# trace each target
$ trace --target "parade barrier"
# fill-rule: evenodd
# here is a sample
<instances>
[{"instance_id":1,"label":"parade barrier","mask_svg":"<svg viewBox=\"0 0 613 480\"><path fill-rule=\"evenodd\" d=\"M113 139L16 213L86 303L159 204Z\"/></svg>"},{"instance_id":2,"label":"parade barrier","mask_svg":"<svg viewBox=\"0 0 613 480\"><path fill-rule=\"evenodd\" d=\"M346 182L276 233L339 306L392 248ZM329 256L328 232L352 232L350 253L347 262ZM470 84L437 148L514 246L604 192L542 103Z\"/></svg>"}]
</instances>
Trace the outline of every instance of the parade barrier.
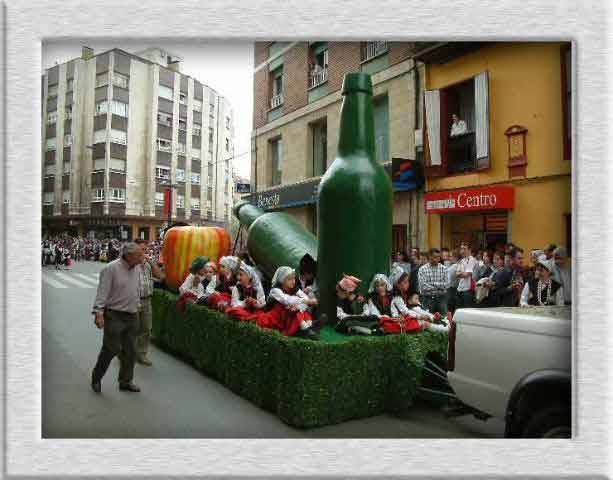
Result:
<instances>
[{"instance_id":1,"label":"parade barrier","mask_svg":"<svg viewBox=\"0 0 613 480\"><path fill-rule=\"evenodd\" d=\"M386 413L399 413L408 409L417 396L426 357L431 352L446 355L447 339L446 334L426 332L415 335L392 335L377 337L352 337L339 334L329 327L322 329L320 342L284 336L275 331L262 329L251 323L236 321L219 312L197 305L189 305L185 313L179 313L176 308L177 295L167 291L155 289L153 297L153 336L158 345L182 358L256 405L274 413L287 424L301 428L317 427Z\"/></svg>"}]
</instances>

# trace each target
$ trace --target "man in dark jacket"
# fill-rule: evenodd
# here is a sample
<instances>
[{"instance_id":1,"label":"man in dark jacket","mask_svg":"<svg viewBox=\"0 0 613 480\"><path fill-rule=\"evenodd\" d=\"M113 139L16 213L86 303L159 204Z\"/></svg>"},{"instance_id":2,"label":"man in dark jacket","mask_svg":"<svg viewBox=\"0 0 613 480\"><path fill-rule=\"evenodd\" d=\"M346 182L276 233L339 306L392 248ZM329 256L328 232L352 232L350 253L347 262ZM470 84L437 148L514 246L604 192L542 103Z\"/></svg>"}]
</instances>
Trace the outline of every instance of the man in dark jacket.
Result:
<instances>
[{"instance_id":1,"label":"man in dark jacket","mask_svg":"<svg viewBox=\"0 0 613 480\"><path fill-rule=\"evenodd\" d=\"M502 306L509 307L518 306L521 292L523 288L523 250L518 247L513 247L510 252L511 260L510 266L506 267L502 270L496 273L492 279L494 283L494 287L490 292L489 299L490 306Z\"/></svg>"}]
</instances>

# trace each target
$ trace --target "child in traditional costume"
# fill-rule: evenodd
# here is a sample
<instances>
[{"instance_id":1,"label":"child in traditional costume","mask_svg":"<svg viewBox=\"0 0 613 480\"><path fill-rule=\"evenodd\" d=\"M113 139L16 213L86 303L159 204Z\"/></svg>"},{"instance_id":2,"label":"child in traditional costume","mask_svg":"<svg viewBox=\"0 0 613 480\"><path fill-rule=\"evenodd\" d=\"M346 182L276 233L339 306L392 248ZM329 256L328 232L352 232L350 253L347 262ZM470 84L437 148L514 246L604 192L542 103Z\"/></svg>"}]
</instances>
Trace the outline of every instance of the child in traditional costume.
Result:
<instances>
[{"instance_id":1,"label":"child in traditional costume","mask_svg":"<svg viewBox=\"0 0 613 480\"><path fill-rule=\"evenodd\" d=\"M231 287L236 286L238 269L241 263L239 258L232 256L225 256L220 259L219 264L219 273L216 280L214 290L208 298L206 303L209 307L223 311L230 306L232 295Z\"/></svg>"},{"instance_id":2,"label":"child in traditional costume","mask_svg":"<svg viewBox=\"0 0 613 480\"><path fill-rule=\"evenodd\" d=\"M299 282L301 290L312 299L318 299L318 289L316 279L317 267L317 263L312 256L307 253L301 258L299 266Z\"/></svg>"},{"instance_id":3,"label":"child in traditional costume","mask_svg":"<svg viewBox=\"0 0 613 480\"><path fill-rule=\"evenodd\" d=\"M259 278L253 267L241 262L238 272L238 280L237 284L231 287L232 296L230 308L227 308L225 312L228 316L241 320L256 320L255 314L266 306L266 301L264 291Z\"/></svg>"},{"instance_id":4,"label":"child in traditional costume","mask_svg":"<svg viewBox=\"0 0 613 480\"><path fill-rule=\"evenodd\" d=\"M272 279L272 286L266 308L267 311L258 313L255 319L258 326L277 330L284 335L291 336L295 335L314 340L318 339L318 334L312 330L313 317L308 311L309 307L315 305L317 301L308 297L297 285L296 273L291 267L283 266L277 269Z\"/></svg>"},{"instance_id":5,"label":"child in traditional costume","mask_svg":"<svg viewBox=\"0 0 613 480\"><path fill-rule=\"evenodd\" d=\"M190 266L190 272L183 283L179 288L180 297L177 301L177 306L180 311L184 311L185 307L187 303L197 303L205 294L205 289L202 283L202 281L205 275L205 269L209 257L201 256L193 260Z\"/></svg>"},{"instance_id":6,"label":"child in traditional costume","mask_svg":"<svg viewBox=\"0 0 613 480\"><path fill-rule=\"evenodd\" d=\"M391 297L392 286L386 275L379 273L374 275L369 287L368 294L369 292L368 302L364 304L363 311L363 315L374 315L381 319L383 317L391 318L391 307L392 295Z\"/></svg>"},{"instance_id":7,"label":"child in traditional costume","mask_svg":"<svg viewBox=\"0 0 613 480\"><path fill-rule=\"evenodd\" d=\"M360 279L356 277L348 275L343 275L343 278L336 284L337 304L337 321L340 321L349 316L361 315L364 309L364 298L360 295L356 295L355 292L361 283Z\"/></svg>"}]
</instances>

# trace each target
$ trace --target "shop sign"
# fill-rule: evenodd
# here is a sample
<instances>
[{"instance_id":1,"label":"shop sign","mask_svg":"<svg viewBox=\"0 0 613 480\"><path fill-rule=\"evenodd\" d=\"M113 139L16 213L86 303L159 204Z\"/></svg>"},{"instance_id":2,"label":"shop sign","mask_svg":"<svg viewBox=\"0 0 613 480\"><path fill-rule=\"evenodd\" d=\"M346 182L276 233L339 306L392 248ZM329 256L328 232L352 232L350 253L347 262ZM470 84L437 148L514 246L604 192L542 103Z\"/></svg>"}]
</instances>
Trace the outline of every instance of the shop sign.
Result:
<instances>
[{"instance_id":1,"label":"shop sign","mask_svg":"<svg viewBox=\"0 0 613 480\"><path fill-rule=\"evenodd\" d=\"M473 211L510 209L514 208L514 188L511 186L498 186L496 187L486 187L475 189L470 189L441 192L433 192L425 194L425 207L426 213L447 213Z\"/></svg>"}]
</instances>

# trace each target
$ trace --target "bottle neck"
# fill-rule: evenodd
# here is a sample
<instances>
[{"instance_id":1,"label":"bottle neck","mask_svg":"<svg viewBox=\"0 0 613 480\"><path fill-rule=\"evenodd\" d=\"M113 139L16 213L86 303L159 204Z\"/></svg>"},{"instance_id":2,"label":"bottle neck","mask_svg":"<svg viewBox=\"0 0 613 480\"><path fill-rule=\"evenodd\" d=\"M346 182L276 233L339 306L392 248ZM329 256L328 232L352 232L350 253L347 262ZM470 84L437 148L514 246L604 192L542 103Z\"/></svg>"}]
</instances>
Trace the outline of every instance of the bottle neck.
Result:
<instances>
[{"instance_id":1,"label":"bottle neck","mask_svg":"<svg viewBox=\"0 0 613 480\"><path fill-rule=\"evenodd\" d=\"M373 110L372 101L372 95L367 93L358 91L345 95L341 108L339 141L338 146L338 156L343 157L353 155L357 153L365 153L370 160L374 161L375 148Z\"/></svg>"}]
</instances>

